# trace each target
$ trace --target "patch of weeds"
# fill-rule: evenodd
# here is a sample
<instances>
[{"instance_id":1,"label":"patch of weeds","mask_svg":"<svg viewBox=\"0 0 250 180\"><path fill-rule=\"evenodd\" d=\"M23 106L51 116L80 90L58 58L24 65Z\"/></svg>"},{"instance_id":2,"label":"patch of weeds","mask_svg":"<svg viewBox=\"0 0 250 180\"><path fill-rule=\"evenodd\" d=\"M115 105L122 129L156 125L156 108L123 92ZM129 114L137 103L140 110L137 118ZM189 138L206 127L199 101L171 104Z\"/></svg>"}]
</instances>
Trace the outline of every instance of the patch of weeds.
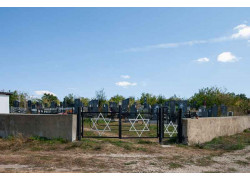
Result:
<instances>
[{"instance_id":1,"label":"patch of weeds","mask_svg":"<svg viewBox=\"0 0 250 180\"><path fill-rule=\"evenodd\" d=\"M169 164L169 169L171 169L182 168L184 166L178 163L172 162L170 163Z\"/></svg>"},{"instance_id":2,"label":"patch of weeds","mask_svg":"<svg viewBox=\"0 0 250 180\"><path fill-rule=\"evenodd\" d=\"M242 132L246 133L250 133L250 129L247 129Z\"/></svg>"},{"instance_id":3,"label":"patch of weeds","mask_svg":"<svg viewBox=\"0 0 250 180\"><path fill-rule=\"evenodd\" d=\"M147 152L149 150L147 148L141 147L137 147L136 150L139 151Z\"/></svg>"},{"instance_id":4,"label":"patch of weeds","mask_svg":"<svg viewBox=\"0 0 250 180\"><path fill-rule=\"evenodd\" d=\"M238 171L234 168L228 168L227 171L230 172L235 172Z\"/></svg>"},{"instance_id":5,"label":"patch of weeds","mask_svg":"<svg viewBox=\"0 0 250 180\"><path fill-rule=\"evenodd\" d=\"M157 144L154 142L140 139L138 142L138 144L151 144L149 145L153 144Z\"/></svg>"},{"instance_id":6,"label":"patch of weeds","mask_svg":"<svg viewBox=\"0 0 250 180\"><path fill-rule=\"evenodd\" d=\"M118 140L104 139L103 140L103 141L108 142L113 145L117 146L118 147L124 148L126 150L132 150L133 148L131 143L129 142L122 141Z\"/></svg>"},{"instance_id":7,"label":"patch of weeds","mask_svg":"<svg viewBox=\"0 0 250 180\"><path fill-rule=\"evenodd\" d=\"M158 165L156 163L152 162L150 162L149 165Z\"/></svg>"},{"instance_id":8,"label":"patch of weeds","mask_svg":"<svg viewBox=\"0 0 250 180\"><path fill-rule=\"evenodd\" d=\"M55 138L49 139L51 138L37 136L34 136L29 138L30 140L34 140L50 144L61 143L59 144L64 144L69 142L69 141L62 138Z\"/></svg>"},{"instance_id":9,"label":"patch of weeds","mask_svg":"<svg viewBox=\"0 0 250 180\"><path fill-rule=\"evenodd\" d=\"M215 162L213 161L211 156L206 156L208 157L204 157L196 160L195 164L199 166L209 166Z\"/></svg>"},{"instance_id":10,"label":"patch of weeds","mask_svg":"<svg viewBox=\"0 0 250 180\"><path fill-rule=\"evenodd\" d=\"M102 148L103 147L99 145L93 148L95 151L100 151Z\"/></svg>"},{"instance_id":11,"label":"patch of weeds","mask_svg":"<svg viewBox=\"0 0 250 180\"><path fill-rule=\"evenodd\" d=\"M245 161L238 160L234 162L242 166L248 166L249 164L249 163Z\"/></svg>"},{"instance_id":12,"label":"patch of weeds","mask_svg":"<svg viewBox=\"0 0 250 180\"><path fill-rule=\"evenodd\" d=\"M31 147L31 151L41 151L43 149L41 147L33 146L35 147Z\"/></svg>"},{"instance_id":13,"label":"patch of weeds","mask_svg":"<svg viewBox=\"0 0 250 180\"><path fill-rule=\"evenodd\" d=\"M135 161L132 161L124 163L124 165L128 165L137 164L137 162Z\"/></svg>"},{"instance_id":14,"label":"patch of weeds","mask_svg":"<svg viewBox=\"0 0 250 180\"><path fill-rule=\"evenodd\" d=\"M219 171L203 171L203 173L222 173Z\"/></svg>"}]
</instances>

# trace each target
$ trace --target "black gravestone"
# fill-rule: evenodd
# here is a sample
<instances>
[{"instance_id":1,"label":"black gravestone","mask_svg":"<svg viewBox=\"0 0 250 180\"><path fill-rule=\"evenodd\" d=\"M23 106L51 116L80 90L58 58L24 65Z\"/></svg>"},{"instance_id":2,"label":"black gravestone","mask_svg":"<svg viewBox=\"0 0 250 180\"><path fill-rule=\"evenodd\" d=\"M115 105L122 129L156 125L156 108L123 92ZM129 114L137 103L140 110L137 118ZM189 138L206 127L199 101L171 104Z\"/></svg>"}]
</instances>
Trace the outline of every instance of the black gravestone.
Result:
<instances>
[{"instance_id":1,"label":"black gravestone","mask_svg":"<svg viewBox=\"0 0 250 180\"><path fill-rule=\"evenodd\" d=\"M88 111L91 112L99 112L99 108L98 107L99 101L97 100L91 100L89 103Z\"/></svg>"},{"instance_id":2,"label":"black gravestone","mask_svg":"<svg viewBox=\"0 0 250 180\"><path fill-rule=\"evenodd\" d=\"M28 102L28 109L31 109L32 107L32 101L30 100L28 100L27 104Z\"/></svg>"},{"instance_id":3,"label":"black gravestone","mask_svg":"<svg viewBox=\"0 0 250 180\"><path fill-rule=\"evenodd\" d=\"M108 109L108 104L103 104L102 108L102 112L108 112L109 110L108 111L109 107Z\"/></svg>"},{"instance_id":4,"label":"black gravestone","mask_svg":"<svg viewBox=\"0 0 250 180\"><path fill-rule=\"evenodd\" d=\"M223 105L221 105L221 116L227 116L227 106Z\"/></svg>"},{"instance_id":5,"label":"black gravestone","mask_svg":"<svg viewBox=\"0 0 250 180\"><path fill-rule=\"evenodd\" d=\"M212 117L217 117L218 115L218 108L216 104L214 104L212 108Z\"/></svg>"},{"instance_id":6,"label":"black gravestone","mask_svg":"<svg viewBox=\"0 0 250 180\"><path fill-rule=\"evenodd\" d=\"M152 110L152 120L157 120L158 118L158 109L161 107L157 104L154 104L152 107L151 112Z\"/></svg>"},{"instance_id":7,"label":"black gravestone","mask_svg":"<svg viewBox=\"0 0 250 180\"><path fill-rule=\"evenodd\" d=\"M129 118L133 119L136 118L137 111L136 104L135 102L130 108L130 114Z\"/></svg>"},{"instance_id":8,"label":"black gravestone","mask_svg":"<svg viewBox=\"0 0 250 180\"><path fill-rule=\"evenodd\" d=\"M170 101L170 112L171 116L173 114L175 114L176 110L176 102L174 101Z\"/></svg>"},{"instance_id":9,"label":"black gravestone","mask_svg":"<svg viewBox=\"0 0 250 180\"><path fill-rule=\"evenodd\" d=\"M50 107L51 108L56 108L56 106L54 101L52 101Z\"/></svg>"},{"instance_id":10,"label":"black gravestone","mask_svg":"<svg viewBox=\"0 0 250 180\"><path fill-rule=\"evenodd\" d=\"M15 107L19 107L20 103L20 102L15 100L13 104L14 106Z\"/></svg>"},{"instance_id":11,"label":"black gravestone","mask_svg":"<svg viewBox=\"0 0 250 180\"><path fill-rule=\"evenodd\" d=\"M74 102L74 113L78 113L78 107L83 107L83 104L79 98L77 99L75 99Z\"/></svg>"},{"instance_id":12,"label":"black gravestone","mask_svg":"<svg viewBox=\"0 0 250 180\"><path fill-rule=\"evenodd\" d=\"M131 99L128 98L122 101L122 112L128 112L129 104L129 100Z\"/></svg>"},{"instance_id":13,"label":"black gravestone","mask_svg":"<svg viewBox=\"0 0 250 180\"><path fill-rule=\"evenodd\" d=\"M110 111L113 112L118 112L118 107L116 102L109 102Z\"/></svg>"}]
</instances>

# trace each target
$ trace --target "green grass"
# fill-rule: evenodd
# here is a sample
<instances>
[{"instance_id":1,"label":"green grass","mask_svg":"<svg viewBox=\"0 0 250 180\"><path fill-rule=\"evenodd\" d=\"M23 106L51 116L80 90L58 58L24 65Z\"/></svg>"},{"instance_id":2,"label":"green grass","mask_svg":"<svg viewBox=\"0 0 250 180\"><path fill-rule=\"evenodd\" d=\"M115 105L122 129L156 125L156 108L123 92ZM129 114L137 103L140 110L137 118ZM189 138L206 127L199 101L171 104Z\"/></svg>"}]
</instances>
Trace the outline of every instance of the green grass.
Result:
<instances>
[{"instance_id":1,"label":"green grass","mask_svg":"<svg viewBox=\"0 0 250 180\"><path fill-rule=\"evenodd\" d=\"M137 164L137 162L135 161L132 161L124 163L124 165L128 165Z\"/></svg>"},{"instance_id":2,"label":"green grass","mask_svg":"<svg viewBox=\"0 0 250 180\"><path fill-rule=\"evenodd\" d=\"M170 163L169 164L169 169L171 169L182 168L184 166L178 163L172 162Z\"/></svg>"},{"instance_id":3,"label":"green grass","mask_svg":"<svg viewBox=\"0 0 250 180\"><path fill-rule=\"evenodd\" d=\"M204 143L205 144L198 144L194 146L197 147L201 149L221 150L231 151L236 150L240 150L244 149L247 145L250 145L250 131L248 130L246 130L242 133L241 133L231 136L227 136L215 138L212 141Z\"/></svg>"},{"instance_id":4,"label":"green grass","mask_svg":"<svg viewBox=\"0 0 250 180\"><path fill-rule=\"evenodd\" d=\"M248 166L249 164L249 162L238 160L234 162L242 166Z\"/></svg>"}]
</instances>

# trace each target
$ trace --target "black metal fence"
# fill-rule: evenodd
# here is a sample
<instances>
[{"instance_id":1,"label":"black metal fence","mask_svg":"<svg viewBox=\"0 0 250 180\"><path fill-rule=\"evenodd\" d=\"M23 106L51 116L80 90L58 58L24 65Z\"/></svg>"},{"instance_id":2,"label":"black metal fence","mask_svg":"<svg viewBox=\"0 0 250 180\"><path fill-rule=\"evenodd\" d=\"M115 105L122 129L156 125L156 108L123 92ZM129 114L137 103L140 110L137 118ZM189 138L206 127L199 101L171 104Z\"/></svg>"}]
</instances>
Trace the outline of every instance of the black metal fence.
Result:
<instances>
[{"instance_id":1,"label":"black metal fence","mask_svg":"<svg viewBox=\"0 0 250 180\"><path fill-rule=\"evenodd\" d=\"M84 112L82 107L78 107L77 120L77 139L81 141L81 138L117 138L121 139L138 138L158 138L160 143L163 143L164 138L176 139L180 144L182 141L182 119L181 117L182 113L181 108L176 114L171 114L168 112L168 108L160 107L154 112L123 112L121 106L119 106L118 111L94 112Z\"/></svg>"}]
</instances>

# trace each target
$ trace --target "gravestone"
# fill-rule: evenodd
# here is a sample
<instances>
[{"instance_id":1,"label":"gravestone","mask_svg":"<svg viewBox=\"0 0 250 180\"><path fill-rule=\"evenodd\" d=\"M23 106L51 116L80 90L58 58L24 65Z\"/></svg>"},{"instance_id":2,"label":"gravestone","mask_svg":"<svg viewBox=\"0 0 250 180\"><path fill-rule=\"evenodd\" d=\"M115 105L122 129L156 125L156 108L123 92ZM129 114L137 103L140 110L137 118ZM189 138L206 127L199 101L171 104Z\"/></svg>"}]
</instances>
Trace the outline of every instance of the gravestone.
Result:
<instances>
[{"instance_id":1,"label":"gravestone","mask_svg":"<svg viewBox=\"0 0 250 180\"><path fill-rule=\"evenodd\" d=\"M63 108L67 108L68 106L67 102L66 102L64 98L63 104Z\"/></svg>"},{"instance_id":2,"label":"gravestone","mask_svg":"<svg viewBox=\"0 0 250 180\"><path fill-rule=\"evenodd\" d=\"M108 104L103 104L102 108L102 112L108 112L109 111Z\"/></svg>"},{"instance_id":3,"label":"gravestone","mask_svg":"<svg viewBox=\"0 0 250 180\"><path fill-rule=\"evenodd\" d=\"M63 107L63 102L60 102L60 107Z\"/></svg>"},{"instance_id":4,"label":"gravestone","mask_svg":"<svg viewBox=\"0 0 250 180\"><path fill-rule=\"evenodd\" d=\"M20 102L15 100L13 104L14 107L19 107L20 103Z\"/></svg>"},{"instance_id":5,"label":"gravestone","mask_svg":"<svg viewBox=\"0 0 250 180\"><path fill-rule=\"evenodd\" d=\"M221 107L221 116L227 116L227 106L226 106L222 104Z\"/></svg>"},{"instance_id":6,"label":"gravestone","mask_svg":"<svg viewBox=\"0 0 250 180\"><path fill-rule=\"evenodd\" d=\"M52 101L50 107L51 108L56 108L56 106L54 101Z\"/></svg>"},{"instance_id":7,"label":"gravestone","mask_svg":"<svg viewBox=\"0 0 250 180\"><path fill-rule=\"evenodd\" d=\"M208 117L212 117L212 108L210 108L206 111L208 111Z\"/></svg>"},{"instance_id":8,"label":"gravestone","mask_svg":"<svg viewBox=\"0 0 250 180\"><path fill-rule=\"evenodd\" d=\"M171 102L170 100L170 112L171 116L173 114L175 114L176 110L176 102L172 100Z\"/></svg>"},{"instance_id":9,"label":"gravestone","mask_svg":"<svg viewBox=\"0 0 250 180\"><path fill-rule=\"evenodd\" d=\"M27 104L28 102L28 109L31 109L32 107L32 101L30 100L28 100Z\"/></svg>"},{"instance_id":10,"label":"gravestone","mask_svg":"<svg viewBox=\"0 0 250 180\"><path fill-rule=\"evenodd\" d=\"M113 112L118 112L118 107L116 102L109 102L110 111Z\"/></svg>"},{"instance_id":11,"label":"gravestone","mask_svg":"<svg viewBox=\"0 0 250 180\"><path fill-rule=\"evenodd\" d=\"M79 98L77 99L75 99L74 102L74 113L77 114L78 112L78 107L83 107L83 104Z\"/></svg>"},{"instance_id":12,"label":"gravestone","mask_svg":"<svg viewBox=\"0 0 250 180\"><path fill-rule=\"evenodd\" d=\"M218 115L218 108L216 104L214 104L212 108L212 117L217 117Z\"/></svg>"},{"instance_id":13,"label":"gravestone","mask_svg":"<svg viewBox=\"0 0 250 180\"><path fill-rule=\"evenodd\" d=\"M130 108L130 113L129 118L133 119L136 118L137 111L136 104L135 102Z\"/></svg>"},{"instance_id":14,"label":"gravestone","mask_svg":"<svg viewBox=\"0 0 250 180\"><path fill-rule=\"evenodd\" d=\"M179 103L179 108L182 109L182 117L184 117L187 112L187 101L179 101L178 105Z\"/></svg>"},{"instance_id":15,"label":"gravestone","mask_svg":"<svg viewBox=\"0 0 250 180\"><path fill-rule=\"evenodd\" d=\"M202 117L208 117L208 111L205 107L204 105L201 109L202 109Z\"/></svg>"},{"instance_id":16,"label":"gravestone","mask_svg":"<svg viewBox=\"0 0 250 180\"><path fill-rule=\"evenodd\" d=\"M98 100L92 100L90 101L89 102L88 111L91 112L99 112L99 107L98 109L99 105L98 106L99 102Z\"/></svg>"},{"instance_id":17,"label":"gravestone","mask_svg":"<svg viewBox=\"0 0 250 180\"><path fill-rule=\"evenodd\" d=\"M163 107L165 107L169 108L169 103L170 105L169 101L166 101L163 105Z\"/></svg>"},{"instance_id":18,"label":"gravestone","mask_svg":"<svg viewBox=\"0 0 250 180\"><path fill-rule=\"evenodd\" d=\"M44 104L45 108L48 108L48 103L46 103Z\"/></svg>"},{"instance_id":19,"label":"gravestone","mask_svg":"<svg viewBox=\"0 0 250 180\"><path fill-rule=\"evenodd\" d=\"M122 112L128 112L129 108L128 110L129 106L129 100L131 99L128 98L122 101Z\"/></svg>"},{"instance_id":20,"label":"gravestone","mask_svg":"<svg viewBox=\"0 0 250 180\"><path fill-rule=\"evenodd\" d=\"M161 107L157 104L154 104L152 107L151 111L152 113L152 120L157 120L158 118L158 109Z\"/></svg>"},{"instance_id":21,"label":"gravestone","mask_svg":"<svg viewBox=\"0 0 250 180\"><path fill-rule=\"evenodd\" d=\"M233 116L233 112L231 111L229 111L228 114L228 116Z\"/></svg>"}]
</instances>

